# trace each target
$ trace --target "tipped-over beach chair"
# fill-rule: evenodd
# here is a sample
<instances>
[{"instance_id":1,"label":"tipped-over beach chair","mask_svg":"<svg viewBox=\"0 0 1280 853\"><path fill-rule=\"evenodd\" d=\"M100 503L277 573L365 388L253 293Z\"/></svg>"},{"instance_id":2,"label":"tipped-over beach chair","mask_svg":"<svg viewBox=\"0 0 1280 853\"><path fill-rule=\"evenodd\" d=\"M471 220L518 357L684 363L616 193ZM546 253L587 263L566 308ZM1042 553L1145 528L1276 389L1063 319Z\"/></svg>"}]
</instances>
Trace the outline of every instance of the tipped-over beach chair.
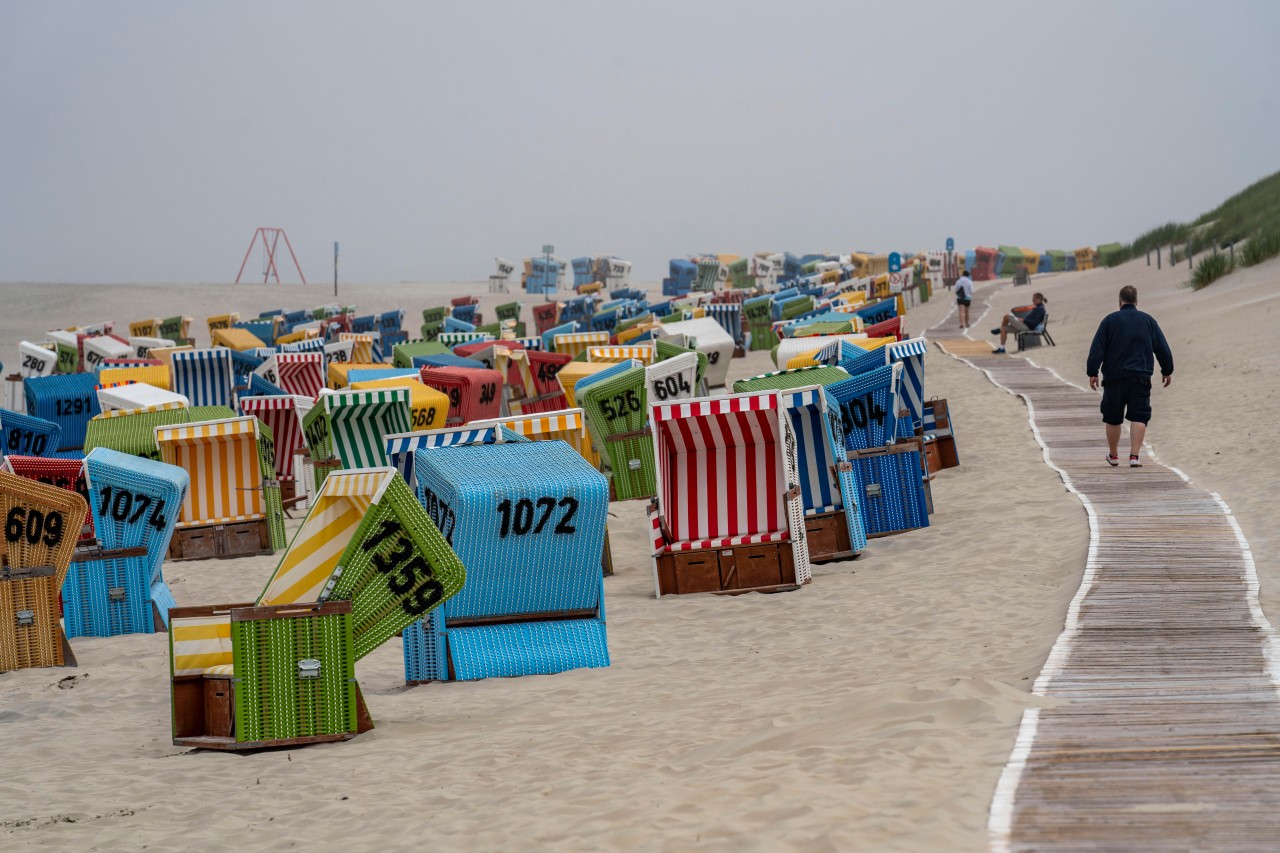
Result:
<instances>
[{"instance_id":1,"label":"tipped-over beach chair","mask_svg":"<svg viewBox=\"0 0 1280 853\"><path fill-rule=\"evenodd\" d=\"M652 408L654 453L657 459L657 493L649 508L656 595L707 592L779 591L795 588L811 579L795 439L778 392L766 391L656 405Z\"/></svg>"},{"instance_id":2,"label":"tipped-over beach chair","mask_svg":"<svg viewBox=\"0 0 1280 853\"><path fill-rule=\"evenodd\" d=\"M797 445L797 459L810 561L820 562L855 557L866 545L866 535L858 502L860 498L857 479L853 466L846 458L838 404L823 386L814 385L781 392L782 405L787 414Z\"/></svg>"},{"instance_id":3,"label":"tipped-over beach chair","mask_svg":"<svg viewBox=\"0 0 1280 853\"><path fill-rule=\"evenodd\" d=\"M0 435L3 439L3 453L7 455L14 454L37 457L50 456L59 449L61 429L57 423L37 417L7 410L0 410Z\"/></svg>"},{"instance_id":4,"label":"tipped-over beach chair","mask_svg":"<svg viewBox=\"0 0 1280 853\"><path fill-rule=\"evenodd\" d=\"M467 568L467 586L429 618L405 630L406 681L453 680L555 673L574 668L609 666L604 613L601 565L608 505L606 480L565 443L552 441L477 444L418 450L414 466L424 507Z\"/></svg>"},{"instance_id":5,"label":"tipped-over beach chair","mask_svg":"<svg viewBox=\"0 0 1280 853\"><path fill-rule=\"evenodd\" d=\"M172 354L172 391L186 397L195 405L215 405L232 407L234 403L234 389L237 384L230 351L225 347L177 352Z\"/></svg>"},{"instance_id":6,"label":"tipped-over beach chair","mask_svg":"<svg viewBox=\"0 0 1280 853\"><path fill-rule=\"evenodd\" d=\"M864 527L868 537L884 536L929 526L928 500L918 444L913 442L889 445L860 451L849 451L848 456L855 468L860 491L859 507L862 513Z\"/></svg>"},{"instance_id":7,"label":"tipped-over beach chair","mask_svg":"<svg viewBox=\"0 0 1280 853\"><path fill-rule=\"evenodd\" d=\"M160 572L189 483L188 474L180 468L98 447L84 461L97 541L97 553L72 563L63 591L66 636L112 636L130 633L150 633L167 629L169 612L176 604Z\"/></svg>"},{"instance_id":8,"label":"tipped-over beach chair","mask_svg":"<svg viewBox=\"0 0 1280 853\"><path fill-rule=\"evenodd\" d=\"M64 582L87 508L84 498L74 492L0 471L0 509L5 525L3 539L0 543L0 672L29 667L61 666L75 663L59 622L58 596Z\"/></svg>"},{"instance_id":9,"label":"tipped-over beach chair","mask_svg":"<svg viewBox=\"0 0 1280 853\"><path fill-rule=\"evenodd\" d=\"M422 367L420 373L422 383L446 394L451 402L445 426L452 426L479 420L488 420L500 416L504 379L503 374L496 370L455 367Z\"/></svg>"},{"instance_id":10,"label":"tipped-over beach chair","mask_svg":"<svg viewBox=\"0 0 1280 853\"><path fill-rule=\"evenodd\" d=\"M175 404L181 407L187 407L191 404L186 396L142 383L131 383L97 388L96 392L100 409L103 413L116 410L126 410Z\"/></svg>"},{"instance_id":11,"label":"tipped-over beach chair","mask_svg":"<svg viewBox=\"0 0 1280 853\"><path fill-rule=\"evenodd\" d=\"M137 383L150 385L158 389L169 391L172 385L172 381L170 369L162 364L135 367L119 368L109 368L105 367L99 371L97 381L100 385L107 386L131 383Z\"/></svg>"},{"instance_id":12,"label":"tipped-over beach chair","mask_svg":"<svg viewBox=\"0 0 1280 853\"><path fill-rule=\"evenodd\" d=\"M211 342L214 347L224 347L236 351L255 350L266 346L266 342L256 336L249 330L242 328L225 328L221 329L211 329Z\"/></svg>"},{"instance_id":13,"label":"tipped-over beach chair","mask_svg":"<svg viewBox=\"0 0 1280 853\"><path fill-rule=\"evenodd\" d=\"M181 507L170 549L171 559L201 559L271 553L273 549L272 526L282 526L278 483L265 479L263 452L272 450L265 441L260 446L260 422L254 417L245 416L216 420L155 426L155 437L162 461L186 470L192 484ZM274 492L270 502L264 493L269 489Z\"/></svg>"},{"instance_id":14,"label":"tipped-over beach chair","mask_svg":"<svg viewBox=\"0 0 1280 853\"><path fill-rule=\"evenodd\" d=\"M69 450L83 448L88 422L100 412L96 391L97 377L89 373L74 374L27 378L23 380L28 414L58 424L60 431L57 450Z\"/></svg>"},{"instance_id":15,"label":"tipped-over beach chair","mask_svg":"<svg viewBox=\"0 0 1280 853\"><path fill-rule=\"evenodd\" d=\"M96 372L101 366L104 360L121 358L133 355L133 350L126 341L111 335L102 335L85 339L83 348L84 352L83 359L86 370Z\"/></svg>"},{"instance_id":16,"label":"tipped-over beach chair","mask_svg":"<svg viewBox=\"0 0 1280 853\"><path fill-rule=\"evenodd\" d=\"M172 611L171 649L173 738L176 745L220 749L251 749L349 739L373 726L354 676L354 663L456 594L465 581L465 569L393 468L336 472L328 478L257 603L183 608Z\"/></svg>"}]
</instances>

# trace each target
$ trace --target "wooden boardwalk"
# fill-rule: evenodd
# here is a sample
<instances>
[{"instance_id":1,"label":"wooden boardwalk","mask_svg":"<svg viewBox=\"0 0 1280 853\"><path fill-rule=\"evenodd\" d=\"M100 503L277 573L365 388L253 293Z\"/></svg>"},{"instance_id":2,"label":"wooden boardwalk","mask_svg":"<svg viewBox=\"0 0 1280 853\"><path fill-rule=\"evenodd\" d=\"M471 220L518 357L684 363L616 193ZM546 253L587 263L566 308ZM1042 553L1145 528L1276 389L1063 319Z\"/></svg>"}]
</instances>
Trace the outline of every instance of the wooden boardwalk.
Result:
<instances>
[{"instance_id":1,"label":"wooden boardwalk","mask_svg":"<svg viewBox=\"0 0 1280 853\"><path fill-rule=\"evenodd\" d=\"M930 339L959 359L985 372L992 382L1024 398L1047 461L1085 505L1091 524L1091 544L1083 582L1033 692L1057 701L1025 713L1015 746L993 798L989 824L994 851L1280 850L1280 700L1276 677L1280 646L1258 603L1257 580L1249 548L1225 503L1147 456L1141 469L1107 466L1098 394L1078 387L1016 355L991 355L985 342L937 337Z\"/></svg>"}]
</instances>

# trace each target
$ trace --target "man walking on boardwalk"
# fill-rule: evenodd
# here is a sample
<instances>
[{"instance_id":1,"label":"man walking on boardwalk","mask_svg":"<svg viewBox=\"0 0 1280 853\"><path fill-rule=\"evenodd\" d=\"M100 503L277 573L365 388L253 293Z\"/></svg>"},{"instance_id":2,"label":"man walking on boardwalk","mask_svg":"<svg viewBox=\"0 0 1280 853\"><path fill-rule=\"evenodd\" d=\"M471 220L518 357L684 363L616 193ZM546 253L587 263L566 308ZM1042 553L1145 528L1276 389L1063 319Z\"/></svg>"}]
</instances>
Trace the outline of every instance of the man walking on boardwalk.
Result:
<instances>
[{"instance_id":1,"label":"man walking on boardwalk","mask_svg":"<svg viewBox=\"0 0 1280 853\"><path fill-rule=\"evenodd\" d=\"M1154 357L1159 363L1164 387L1169 386L1174 368L1172 353L1156 319L1136 308L1137 292L1134 286L1125 286L1119 292L1119 310L1106 316L1100 324L1090 347L1086 367L1091 389L1098 390L1100 368L1102 372L1103 398L1100 406L1109 448L1106 462L1112 466L1119 466L1118 447L1122 423L1126 416L1130 423L1130 467L1141 467L1139 452L1151 414L1150 396Z\"/></svg>"}]
</instances>

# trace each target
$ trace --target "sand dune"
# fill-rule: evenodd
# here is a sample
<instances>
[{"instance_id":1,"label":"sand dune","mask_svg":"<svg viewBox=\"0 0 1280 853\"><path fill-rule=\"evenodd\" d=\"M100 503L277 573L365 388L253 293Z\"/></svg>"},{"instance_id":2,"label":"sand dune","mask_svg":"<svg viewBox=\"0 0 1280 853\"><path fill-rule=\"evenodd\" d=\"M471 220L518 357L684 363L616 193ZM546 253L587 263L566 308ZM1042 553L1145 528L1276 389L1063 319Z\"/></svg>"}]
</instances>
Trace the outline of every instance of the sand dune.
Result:
<instances>
[{"instance_id":1,"label":"sand dune","mask_svg":"<svg viewBox=\"0 0 1280 853\"><path fill-rule=\"evenodd\" d=\"M611 527L616 575L605 582L612 667L547 676L404 688L400 644L393 640L357 667L377 729L348 743L246 755L188 752L169 743L167 639L162 635L75 640L79 669L21 671L0 676L0 749L8 771L0 785L0 835L7 846L235 850L245 846L376 847L443 844L469 849L551 846L571 849L982 850L989 799L1030 696L1027 692L1059 630L1083 568L1088 535L1084 512L1042 460L1019 400L991 386L981 374L933 350L927 360L927 392L951 400L962 465L936 477L931 528L872 542L859 560L818 566L810 587L775 596L693 597L655 601L640 503L613 504ZM1260 437L1277 409L1274 287L1280 266L1273 263L1195 293L1176 287L1186 268L1157 275L1141 267L1054 276L995 294L997 307L1025 302L1034 288L1048 293L1057 348L1037 351L1035 358L1079 382L1089 337L1121 284L1131 282L1164 325L1179 363L1174 388L1156 394L1151 440L1162 458L1230 501L1256 551L1267 609L1276 620L1275 545L1265 512L1277 465ZM323 288L56 286L24 287L24 315L0 318L0 358L12 358L17 340L66 321L212 313L329 301ZM249 600L260 590L273 559L170 564L165 571L179 603ZM372 312L402 305L412 315L467 286L344 286L343 297ZM935 299L907 317L913 333L943 320L951 300ZM735 379L772 369L766 353L733 362ZM1238 414L1232 409L1247 400L1263 410Z\"/></svg>"}]
</instances>

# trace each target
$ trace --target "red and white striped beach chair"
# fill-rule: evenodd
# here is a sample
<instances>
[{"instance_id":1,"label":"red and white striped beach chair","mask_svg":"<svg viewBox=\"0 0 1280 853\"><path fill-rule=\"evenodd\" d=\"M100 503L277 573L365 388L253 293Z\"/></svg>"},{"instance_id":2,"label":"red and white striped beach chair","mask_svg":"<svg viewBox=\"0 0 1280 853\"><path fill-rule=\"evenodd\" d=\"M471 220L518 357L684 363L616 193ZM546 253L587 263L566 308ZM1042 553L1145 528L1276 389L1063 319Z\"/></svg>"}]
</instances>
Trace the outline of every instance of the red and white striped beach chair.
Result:
<instances>
[{"instance_id":1,"label":"red and white striped beach chair","mask_svg":"<svg viewBox=\"0 0 1280 853\"><path fill-rule=\"evenodd\" d=\"M810 562L805 531L796 442L775 390L710 398L701 398L651 406L651 417L656 463L656 495L648 508L657 595L697 592L781 591L796 588L810 580Z\"/></svg>"}]
</instances>

